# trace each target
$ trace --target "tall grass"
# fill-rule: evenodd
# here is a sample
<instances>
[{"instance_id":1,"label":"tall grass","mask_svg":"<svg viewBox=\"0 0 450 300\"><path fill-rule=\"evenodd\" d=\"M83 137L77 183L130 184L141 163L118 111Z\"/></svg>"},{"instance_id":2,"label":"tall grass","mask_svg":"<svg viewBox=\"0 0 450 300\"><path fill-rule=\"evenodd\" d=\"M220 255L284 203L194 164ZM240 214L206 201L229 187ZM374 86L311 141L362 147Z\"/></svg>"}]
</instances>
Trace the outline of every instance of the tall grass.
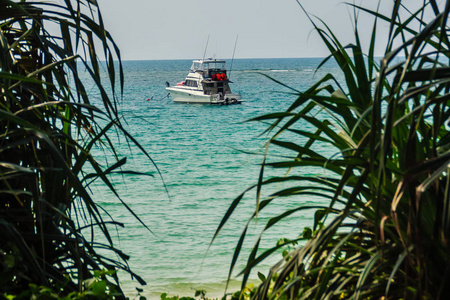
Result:
<instances>
[{"instance_id":1,"label":"tall grass","mask_svg":"<svg viewBox=\"0 0 450 300\"><path fill-rule=\"evenodd\" d=\"M119 284L116 270L124 270L130 273L140 282L145 282L130 270L127 264L128 256L115 247L108 226L123 226L118 222L103 218L104 214L89 192L89 183L101 180L122 201L108 178L108 174L126 172L122 169L126 161L115 152L110 134L124 136L148 155L122 126L117 106L124 83L119 50L105 27L96 1L84 0L67 0L55 2L39 2L0 0L0 259L0 290L2 295L9 294L16 295L30 289L30 285L47 287L63 295L73 291L81 293L96 275L103 282L92 289L102 295L123 297ZM92 154L91 149L97 145L109 149L115 155L115 162L106 166ZM94 106L81 78L80 69L88 74L98 92L100 107ZM111 255L104 256L104 250L110 251ZM105 58L106 62L102 63L98 56ZM106 75L101 71L102 67L107 70Z\"/></svg>"},{"instance_id":2,"label":"tall grass","mask_svg":"<svg viewBox=\"0 0 450 300\"><path fill-rule=\"evenodd\" d=\"M328 74L308 89L300 94L287 110L255 118L254 121L271 122L267 130L271 135L270 144L292 154L275 160L263 161L258 184L251 188L257 191L257 204L251 220L271 209L275 205L282 205L282 199L289 197L297 200L297 206L269 220L248 258L247 266L242 271L244 289L252 269L268 256L287 245L299 242L301 246L290 252L264 276L260 276L263 281L251 295L254 299L443 299L450 294L450 183L449 179L450 153L449 115L450 111L450 49L448 21L450 2L425 1L417 11L411 11L399 0L387 3L393 7L388 15L353 4L347 4L355 10L354 43L342 45L324 21L309 18L331 54L323 61L334 59L345 81L340 83L336 74ZM304 232L295 240L285 241L268 250L258 249L265 231L302 210L315 215L315 223L311 225L312 229L292 228L294 232ZM374 20L368 47L363 47L358 29L358 16ZM217 230L216 236L242 199L242 195L233 201ZM232 271L246 236L246 226L237 245L231 267ZM305 203L313 195L322 199L328 205L310 207ZM264 191L279 185L284 182L288 187L263 198ZM318 172L316 176L305 176L303 169L321 167L325 172ZM381 60L374 57L377 45L387 45ZM280 175L266 179L264 172L268 167L278 170ZM378 34L379 29L387 26L388 34ZM329 149L338 149L331 154Z\"/></svg>"}]
</instances>

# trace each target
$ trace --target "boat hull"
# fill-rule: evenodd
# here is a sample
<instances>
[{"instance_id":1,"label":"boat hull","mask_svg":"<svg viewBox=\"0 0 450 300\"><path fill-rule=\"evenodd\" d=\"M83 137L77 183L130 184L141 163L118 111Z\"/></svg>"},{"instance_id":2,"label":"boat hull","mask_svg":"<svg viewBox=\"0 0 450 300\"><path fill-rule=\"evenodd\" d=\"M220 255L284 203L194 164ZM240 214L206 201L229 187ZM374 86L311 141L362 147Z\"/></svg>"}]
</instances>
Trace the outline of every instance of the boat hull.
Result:
<instances>
[{"instance_id":1,"label":"boat hull","mask_svg":"<svg viewBox=\"0 0 450 300\"><path fill-rule=\"evenodd\" d=\"M228 104L234 104L241 103L242 101L240 94L225 94L222 100L219 94L206 95L202 92L204 91L192 90L184 88L171 87L167 87L166 89L172 97L174 102L185 103L208 104L217 104L221 105Z\"/></svg>"}]
</instances>

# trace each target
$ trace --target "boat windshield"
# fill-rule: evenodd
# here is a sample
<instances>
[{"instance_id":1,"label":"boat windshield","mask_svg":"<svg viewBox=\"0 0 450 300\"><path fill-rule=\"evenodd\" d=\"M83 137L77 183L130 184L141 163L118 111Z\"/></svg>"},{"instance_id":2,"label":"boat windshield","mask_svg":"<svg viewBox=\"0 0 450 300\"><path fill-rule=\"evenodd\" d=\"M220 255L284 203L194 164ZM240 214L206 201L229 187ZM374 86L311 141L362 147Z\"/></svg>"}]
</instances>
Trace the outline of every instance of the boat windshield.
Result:
<instances>
[{"instance_id":1,"label":"boat windshield","mask_svg":"<svg viewBox=\"0 0 450 300\"><path fill-rule=\"evenodd\" d=\"M225 61L213 60L210 61L206 60L204 61L194 61L191 67L191 71L194 72L199 71L203 71L205 72L209 70L225 70Z\"/></svg>"},{"instance_id":2,"label":"boat windshield","mask_svg":"<svg viewBox=\"0 0 450 300\"><path fill-rule=\"evenodd\" d=\"M205 69L210 69L225 70L225 62L219 61L214 61L212 62L206 62L204 63L205 67Z\"/></svg>"},{"instance_id":3,"label":"boat windshield","mask_svg":"<svg viewBox=\"0 0 450 300\"><path fill-rule=\"evenodd\" d=\"M191 65L191 70L195 72L195 71L199 70L203 70L203 64L199 62L193 62L192 67Z\"/></svg>"}]
</instances>

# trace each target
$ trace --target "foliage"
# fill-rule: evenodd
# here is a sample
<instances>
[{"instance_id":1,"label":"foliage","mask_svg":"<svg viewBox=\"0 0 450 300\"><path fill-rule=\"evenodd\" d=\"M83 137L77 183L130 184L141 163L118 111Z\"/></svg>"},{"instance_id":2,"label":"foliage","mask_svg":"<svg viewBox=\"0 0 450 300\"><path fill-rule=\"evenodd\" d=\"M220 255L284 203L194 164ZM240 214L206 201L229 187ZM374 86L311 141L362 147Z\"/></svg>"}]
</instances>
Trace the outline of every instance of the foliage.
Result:
<instances>
[{"instance_id":1,"label":"foliage","mask_svg":"<svg viewBox=\"0 0 450 300\"><path fill-rule=\"evenodd\" d=\"M258 184L253 187L257 193L256 208L237 245L231 267L230 276L241 250L249 223L288 197L297 201L297 206L269 220L255 244L242 275L244 287L252 269L268 256L292 242L281 243L264 252L259 247L264 232L279 222L296 213L308 210L315 210L315 228L305 230L295 242L302 244L272 268L252 298L257 299L441 299L450 294L450 251L449 247L450 227L450 151L449 117L450 109L450 46L447 22L449 16L450 2L440 3L433 0L426 2L416 12L406 8L401 1L396 0L389 15L352 4L355 11L355 43L343 46L325 23L319 20L320 26L310 19L330 53L328 59L334 59L342 72L343 83L333 74L328 74L307 90L298 94L297 100L285 111L255 118L255 121L271 122L268 130L272 135L269 145L290 153L276 158L266 156L263 162ZM365 55L358 30L358 14L366 14L375 17L368 50ZM234 200L217 230L217 235L243 197L244 193ZM374 56L376 45L385 42L386 50L381 60ZM267 197L259 199L266 189L281 185L285 187ZM264 178L266 168L282 171L284 175ZM378 35L379 22L389 25L389 33ZM312 197L318 201L314 207L304 203ZM318 170L316 176L305 176L312 170Z\"/></svg>"},{"instance_id":2,"label":"foliage","mask_svg":"<svg viewBox=\"0 0 450 300\"><path fill-rule=\"evenodd\" d=\"M197 289L199 290L195 290L195 292L194 297L185 296L181 297L177 295L173 296L168 296L168 294L167 293L163 293L160 295L160 299L163 300L192 300L199 299L204 300L213 299L211 298L206 297L207 291L202 289ZM224 299L226 299L226 296L224 296Z\"/></svg>"},{"instance_id":3,"label":"foliage","mask_svg":"<svg viewBox=\"0 0 450 300\"><path fill-rule=\"evenodd\" d=\"M74 291L65 295L64 286L58 290L45 286L38 286L30 283L29 288L16 295L3 295L4 298L9 300L32 299L40 300L41 299L50 300L54 299L63 300L73 300L96 299L114 299L115 296L121 296L121 293L116 290L115 286L106 280L102 279L105 275L112 275L115 271L107 271L104 270L100 271L94 271L94 277L87 279L83 282L83 291L81 292ZM67 282L71 281L69 278ZM0 298L3 299L1 295Z\"/></svg>"},{"instance_id":4,"label":"foliage","mask_svg":"<svg viewBox=\"0 0 450 300\"><path fill-rule=\"evenodd\" d=\"M168 294L166 293L162 293L160 297L161 300L195 300L195 298L191 297L182 297L176 296L168 297Z\"/></svg>"},{"instance_id":5,"label":"foliage","mask_svg":"<svg viewBox=\"0 0 450 300\"><path fill-rule=\"evenodd\" d=\"M117 155L110 137L111 131L130 140L149 156L122 127L117 108L118 94L123 88L123 75L119 51L103 25L102 18L96 1L84 0L66 0L55 2L37 2L0 0L0 288L0 292L16 296L31 286L32 290L46 288L63 296L87 290L94 293L108 286L106 292L123 297L115 270L125 270L143 284L143 280L131 272L126 262L128 256L115 247L107 226L123 226L119 222L103 220L102 208L95 203L89 191L89 185L98 180L103 181L127 208L108 179L107 174L128 172L121 169L127 160ZM111 151L115 161L106 165L94 157L91 150L95 147ZM99 96L95 99L88 94L82 80L80 69L94 82ZM96 272L104 269L109 271L100 274L101 281L86 288L85 284L91 280ZM101 71L102 65L97 54L99 49L105 59L106 74ZM116 86L117 67L120 86ZM108 250L116 259L104 255Z\"/></svg>"}]
</instances>

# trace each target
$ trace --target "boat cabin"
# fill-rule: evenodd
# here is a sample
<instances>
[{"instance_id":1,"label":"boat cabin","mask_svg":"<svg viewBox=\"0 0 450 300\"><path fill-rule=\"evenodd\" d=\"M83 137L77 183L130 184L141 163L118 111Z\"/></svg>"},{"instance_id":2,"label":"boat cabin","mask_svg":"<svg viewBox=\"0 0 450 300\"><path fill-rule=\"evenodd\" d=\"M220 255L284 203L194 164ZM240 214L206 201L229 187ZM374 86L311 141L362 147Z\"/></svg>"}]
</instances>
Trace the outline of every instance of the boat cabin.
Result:
<instances>
[{"instance_id":1,"label":"boat cabin","mask_svg":"<svg viewBox=\"0 0 450 300\"><path fill-rule=\"evenodd\" d=\"M190 69L190 72L200 74L203 79L201 82L203 89L204 94L207 95L219 94L222 98L226 93L231 93L228 83L229 82L227 77L225 64L225 60L207 59L205 60L194 60ZM186 86L196 86L193 81L190 85L190 80L186 80Z\"/></svg>"},{"instance_id":2,"label":"boat cabin","mask_svg":"<svg viewBox=\"0 0 450 300\"><path fill-rule=\"evenodd\" d=\"M194 73L198 73L202 74L203 78L206 79L217 80L222 81L227 80L226 73L225 60L207 59L205 60L194 60L190 70L190 72Z\"/></svg>"}]
</instances>

